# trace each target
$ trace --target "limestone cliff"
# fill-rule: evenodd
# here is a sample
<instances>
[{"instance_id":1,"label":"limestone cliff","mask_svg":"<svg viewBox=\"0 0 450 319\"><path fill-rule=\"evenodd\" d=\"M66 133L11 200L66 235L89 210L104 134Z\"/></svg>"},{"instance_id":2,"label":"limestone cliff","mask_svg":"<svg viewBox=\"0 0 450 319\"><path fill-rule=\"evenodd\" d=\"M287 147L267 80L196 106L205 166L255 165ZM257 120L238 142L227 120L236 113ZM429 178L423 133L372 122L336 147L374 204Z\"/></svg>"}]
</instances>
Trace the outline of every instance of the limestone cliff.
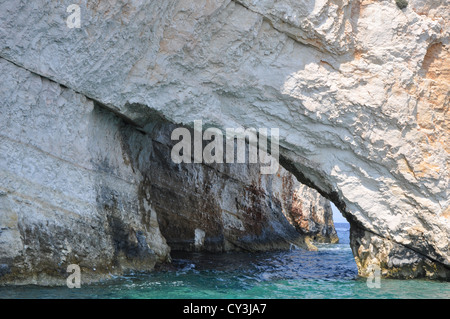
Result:
<instances>
[{"instance_id":1,"label":"limestone cliff","mask_svg":"<svg viewBox=\"0 0 450 319\"><path fill-rule=\"evenodd\" d=\"M280 130L281 163L302 182L314 188L337 205L352 225L352 245L361 276L367 275L367 264L381 265L384 276L404 277L403 269L417 269L406 275L448 278L450 264L449 243L450 225L448 157L450 8L447 0L410 0L406 8L399 8L394 0L371 1L364 0L249 1L245 0L99 1L80 1L81 14L80 28L68 28L66 22L70 1L36 1L0 1L0 57L30 71L52 80L104 105L145 130L155 110L171 122L191 126L195 119L222 129L229 127L274 127ZM395 255L403 256L400 264L392 261Z\"/></svg>"},{"instance_id":2,"label":"limestone cliff","mask_svg":"<svg viewBox=\"0 0 450 319\"><path fill-rule=\"evenodd\" d=\"M0 95L2 99L0 122L0 228L0 281L10 283L60 284L67 278L66 268L70 264L78 264L81 268L85 282L128 270L151 270L157 262L168 260L170 250L160 232L155 211L150 202L146 187L145 169L151 148L151 142L132 126L125 124L121 119L100 107L82 95L4 60L0 59L0 71L3 77L0 83ZM131 149L140 153L140 157L132 157Z\"/></svg>"},{"instance_id":3,"label":"limestone cliff","mask_svg":"<svg viewBox=\"0 0 450 319\"><path fill-rule=\"evenodd\" d=\"M221 251L241 249L249 251L288 248L293 244L309 249L310 232L299 233L286 219L283 213L293 205L301 205L299 197L294 196L300 185L292 175L280 167L278 175L261 175L258 164L173 164L170 155L173 144L171 133L175 126L155 115L146 133L82 95L0 58L0 73L4 75L0 85L2 99L0 123L0 283L62 284L67 276L66 269L69 264L77 264L81 267L83 281L87 282L127 271L149 271L158 263L170 260L170 249ZM321 207L327 203L316 202L312 208L323 213L318 216L328 221L332 216ZM311 196L320 196L315 190L309 189Z\"/></svg>"}]
</instances>

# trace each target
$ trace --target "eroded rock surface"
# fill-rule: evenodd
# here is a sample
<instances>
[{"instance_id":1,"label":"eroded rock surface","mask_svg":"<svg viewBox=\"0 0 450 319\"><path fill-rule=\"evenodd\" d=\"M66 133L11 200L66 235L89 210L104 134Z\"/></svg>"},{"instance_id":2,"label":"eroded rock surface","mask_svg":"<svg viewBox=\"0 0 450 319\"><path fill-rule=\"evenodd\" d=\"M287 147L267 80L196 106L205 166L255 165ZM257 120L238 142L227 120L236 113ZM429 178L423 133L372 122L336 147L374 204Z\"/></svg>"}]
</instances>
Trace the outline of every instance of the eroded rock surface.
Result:
<instances>
[{"instance_id":1,"label":"eroded rock surface","mask_svg":"<svg viewBox=\"0 0 450 319\"><path fill-rule=\"evenodd\" d=\"M149 180L149 192L158 217L160 228L170 247L174 250L222 252L233 250L256 251L278 249L288 249L294 245L308 249L313 248L309 242L313 234L305 226L305 232L301 232L285 218L294 205L301 205L300 198L295 197L296 192L301 186L294 176L280 167L277 174L261 175L261 164L235 163L211 164L185 163L175 164L170 157L171 151L177 142L171 140L171 133L177 126L160 120L148 133L157 142L154 146L154 156L150 157L151 167L151 176ZM324 202L316 201L310 209L319 210L320 219L330 221L333 212L325 210L322 205L330 204L314 190L306 187L310 192L320 197ZM306 216L307 222L313 223L312 217ZM334 228L332 222L325 226ZM305 196L314 196L306 191ZM195 133L191 129L191 137Z\"/></svg>"},{"instance_id":2,"label":"eroded rock surface","mask_svg":"<svg viewBox=\"0 0 450 319\"><path fill-rule=\"evenodd\" d=\"M0 68L3 78L0 84L1 105L0 168L1 181L0 190L0 263L5 268L0 281L14 283L61 284L68 275L65 270L69 264L78 264L83 274L83 281L97 280L111 273L119 274L128 270L151 270L157 262L168 260L170 250L159 230L156 214L145 193L145 177L142 173L147 164L145 152L150 150L138 131L123 124L122 120L97 106L84 96L1 59ZM136 157L131 160L130 148L141 150L141 158Z\"/></svg>"},{"instance_id":3,"label":"eroded rock surface","mask_svg":"<svg viewBox=\"0 0 450 319\"><path fill-rule=\"evenodd\" d=\"M327 243L337 243L339 239L334 226L333 218L333 214L330 202L317 192L308 187L299 183L296 179L286 176L286 179L293 184L283 189L288 190L290 186L294 189L288 194L292 199L287 198L281 202L288 206L283 212L291 224L302 234L316 242Z\"/></svg>"},{"instance_id":4,"label":"eroded rock surface","mask_svg":"<svg viewBox=\"0 0 450 319\"><path fill-rule=\"evenodd\" d=\"M156 115L152 119L152 128L145 133L93 101L80 94L0 58L0 72L4 77L0 84L0 95L2 99L0 123L0 283L65 284L66 270L69 263L81 266L83 283L130 271L151 271L156 264L170 260L170 249L221 251L242 249L249 251L288 248L295 245L308 249L313 248L308 241L315 234L308 229L301 233L287 221L283 214L294 205L301 205L299 197L293 195L300 186L293 175L281 168L277 175L261 175L259 164L175 164L170 156L175 141L171 141L171 132L176 126L165 121ZM307 208L319 212L316 216L323 221L331 219L331 213L322 207L328 202L323 198ZM316 191L310 189L301 196L319 196Z\"/></svg>"},{"instance_id":5,"label":"eroded rock surface","mask_svg":"<svg viewBox=\"0 0 450 319\"><path fill-rule=\"evenodd\" d=\"M190 125L197 119L218 127L273 127L280 128L281 162L302 181L334 201L352 224L353 233L366 230L368 236L377 236L406 252L413 251L448 274L450 264L449 155L449 1L409 0L409 6L400 11L394 0L374 1L365 0L321 1L187 1L88 1L81 3L81 28L69 29L66 25L68 1L39 1L2 1L0 13L0 56L44 77L51 79L103 104L145 128L150 119L149 110L157 110L172 122ZM378 265L388 264L387 255L371 249L371 261Z\"/></svg>"}]
</instances>

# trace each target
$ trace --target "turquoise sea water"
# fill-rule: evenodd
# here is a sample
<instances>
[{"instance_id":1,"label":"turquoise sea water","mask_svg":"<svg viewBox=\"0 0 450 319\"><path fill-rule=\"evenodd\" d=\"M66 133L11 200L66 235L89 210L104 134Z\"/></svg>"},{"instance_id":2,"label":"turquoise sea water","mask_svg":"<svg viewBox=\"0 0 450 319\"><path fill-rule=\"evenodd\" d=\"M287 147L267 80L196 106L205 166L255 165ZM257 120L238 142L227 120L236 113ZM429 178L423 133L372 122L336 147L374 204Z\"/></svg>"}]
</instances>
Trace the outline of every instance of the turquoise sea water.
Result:
<instances>
[{"instance_id":1,"label":"turquoise sea water","mask_svg":"<svg viewBox=\"0 0 450 319\"><path fill-rule=\"evenodd\" d=\"M9 287L0 287L0 298L174 298L209 298L213 299L224 298L278 298L282 299L303 298L312 298L316 299L329 298L441 298L450 299L450 283L424 280L393 280L381 279L381 288L368 288L366 279L358 278L356 266L349 244L349 224L335 224L340 240L339 244L321 244L318 251L314 252L295 249L288 251L257 253L228 253L224 254L172 253L173 263L169 269L157 271L149 274L132 274L92 285L84 285L79 289L70 289L66 287L55 287L51 288L35 286Z\"/></svg>"}]
</instances>

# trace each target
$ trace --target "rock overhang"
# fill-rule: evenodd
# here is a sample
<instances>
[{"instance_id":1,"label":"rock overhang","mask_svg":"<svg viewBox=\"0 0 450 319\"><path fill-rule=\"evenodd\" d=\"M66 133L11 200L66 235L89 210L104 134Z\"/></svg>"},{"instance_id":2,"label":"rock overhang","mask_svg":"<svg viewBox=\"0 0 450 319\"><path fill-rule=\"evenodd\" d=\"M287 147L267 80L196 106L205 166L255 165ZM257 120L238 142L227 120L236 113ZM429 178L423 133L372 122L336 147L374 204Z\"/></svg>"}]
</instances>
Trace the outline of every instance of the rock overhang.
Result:
<instances>
[{"instance_id":1,"label":"rock overhang","mask_svg":"<svg viewBox=\"0 0 450 319\"><path fill-rule=\"evenodd\" d=\"M448 236L449 232L448 171L448 82L447 71L436 72L433 66L448 60L449 26L442 14L448 11L448 4L414 1L403 11L398 10L394 2L344 1L338 4L328 1L312 6L313 1L300 4L289 1L277 5L235 1L192 2L188 1L117 4L91 0L81 11L81 28L68 30L66 23L66 3L4 4L2 38L0 42L0 56L42 76L49 78L103 104L144 129L155 110L174 123L188 124L198 120L220 127L276 127L280 129L280 148L282 163L299 178L335 202L345 215L356 227L412 250L445 267L449 267ZM439 54L432 51L441 46Z\"/></svg>"}]
</instances>

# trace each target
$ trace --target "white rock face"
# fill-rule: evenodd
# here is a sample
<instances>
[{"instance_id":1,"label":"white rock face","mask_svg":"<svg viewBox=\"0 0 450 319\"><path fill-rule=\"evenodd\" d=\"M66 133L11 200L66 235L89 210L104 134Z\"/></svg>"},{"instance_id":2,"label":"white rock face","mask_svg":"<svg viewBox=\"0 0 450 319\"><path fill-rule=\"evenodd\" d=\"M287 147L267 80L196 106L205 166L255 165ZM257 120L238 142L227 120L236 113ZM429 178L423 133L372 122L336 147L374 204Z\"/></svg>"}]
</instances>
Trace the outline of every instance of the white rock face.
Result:
<instances>
[{"instance_id":1,"label":"white rock face","mask_svg":"<svg viewBox=\"0 0 450 319\"><path fill-rule=\"evenodd\" d=\"M139 139L141 133L123 127L120 119L101 109L84 96L4 60L0 58L0 72L3 76L0 86L0 95L2 99L0 123L0 282L44 284L65 284L66 269L69 264L77 264L81 267L83 283L129 270L152 270L155 264L168 259L170 250L160 232L156 214L145 194L146 189L143 175L136 164L139 158L132 162L128 147L140 149L144 166L151 145Z\"/></svg>"},{"instance_id":2,"label":"white rock face","mask_svg":"<svg viewBox=\"0 0 450 319\"><path fill-rule=\"evenodd\" d=\"M203 230L199 229L195 229L195 247L198 249L202 249L200 248L204 245L204 241L205 233Z\"/></svg>"},{"instance_id":3,"label":"white rock face","mask_svg":"<svg viewBox=\"0 0 450 319\"><path fill-rule=\"evenodd\" d=\"M449 1L411 0L407 8L400 10L393 0L315 1L157 1L82 1L81 6L81 28L69 29L66 24L68 1L1 1L0 6L0 56L44 77L51 79L103 104L144 127L149 121L149 110L157 110L172 122L191 125L195 119L219 127L271 127L280 128L281 162L302 181L317 189L336 203L352 223L355 235L362 230L391 242L406 250L411 250L448 272L450 266L449 241L450 227L449 188L449 56ZM373 263L387 265L386 256L372 250L369 255ZM364 263L360 263L360 272L364 275Z\"/></svg>"}]
</instances>

